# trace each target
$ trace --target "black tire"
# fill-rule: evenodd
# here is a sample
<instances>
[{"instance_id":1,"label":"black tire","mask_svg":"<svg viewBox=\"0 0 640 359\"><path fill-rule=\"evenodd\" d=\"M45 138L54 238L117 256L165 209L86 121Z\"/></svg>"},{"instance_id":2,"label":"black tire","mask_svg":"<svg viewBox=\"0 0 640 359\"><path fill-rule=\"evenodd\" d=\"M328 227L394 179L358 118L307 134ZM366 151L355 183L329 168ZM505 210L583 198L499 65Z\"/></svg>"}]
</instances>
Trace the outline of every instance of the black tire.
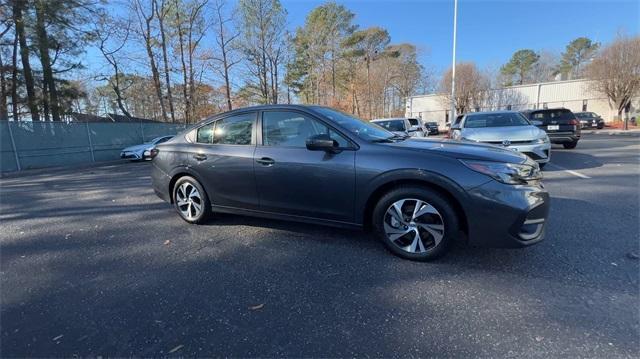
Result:
<instances>
[{"instance_id":1,"label":"black tire","mask_svg":"<svg viewBox=\"0 0 640 359\"><path fill-rule=\"evenodd\" d=\"M201 184L194 178L189 176L183 176L177 180L172 189L172 197L174 206L182 219L191 224L202 224L212 215L211 204L205 191ZM201 210L197 213L196 208L197 202L194 197L188 197L194 202L190 205L182 206L179 203L179 192L184 184L188 191L189 186L193 186L197 191ZM185 210L189 213L193 214L192 216L186 215Z\"/></svg>"},{"instance_id":2,"label":"black tire","mask_svg":"<svg viewBox=\"0 0 640 359\"><path fill-rule=\"evenodd\" d=\"M604 124L598 124L597 127L597 129L603 129L604 128Z\"/></svg>"},{"instance_id":3,"label":"black tire","mask_svg":"<svg viewBox=\"0 0 640 359\"><path fill-rule=\"evenodd\" d=\"M575 142L563 143L563 147L566 149L572 149L576 148L578 141L573 141Z\"/></svg>"},{"instance_id":4,"label":"black tire","mask_svg":"<svg viewBox=\"0 0 640 359\"><path fill-rule=\"evenodd\" d=\"M403 186L394 189L383 195L374 208L372 221L374 232L385 245L389 251L396 255L405 259L420 261L429 261L444 255L459 232L459 220L454 209L449 203L450 201L442 195L435 191L425 187ZM442 234L442 238L439 243L435 243L435 237L425 236L428 241L420 239L426 251L419 253L414 253L404 250L389 239L385 231L385 220L387 220L387 212L393 204L403 199L416 199L427 203L437 210L444 226ZM413 209L407 208L409 213ZM410 242L410 234L408 234Z\"/></svg>"}]
</instances>

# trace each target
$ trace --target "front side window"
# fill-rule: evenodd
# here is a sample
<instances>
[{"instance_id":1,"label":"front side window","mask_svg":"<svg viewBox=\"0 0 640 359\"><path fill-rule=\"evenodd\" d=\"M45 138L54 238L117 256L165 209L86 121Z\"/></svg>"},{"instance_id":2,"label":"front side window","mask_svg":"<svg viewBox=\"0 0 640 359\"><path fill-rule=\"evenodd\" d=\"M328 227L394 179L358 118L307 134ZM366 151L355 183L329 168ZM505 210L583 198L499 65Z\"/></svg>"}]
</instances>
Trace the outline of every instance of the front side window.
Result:
<instances>
[{"instance_id":1,"label":"front side window","mask_svg":"<svg viewBox=\"0 0 640 359\"><path fill-rule=\"evenodd\" d=\"M312 136L322 134L326 134L339 143L339 147L349 147L349 142L343 137L322 123L314 119L297 112L287 111L268 111L263 113L262 126L262 137L264 146L296 147L305 148L307 139Z\"/></svg>"}]
</instances>

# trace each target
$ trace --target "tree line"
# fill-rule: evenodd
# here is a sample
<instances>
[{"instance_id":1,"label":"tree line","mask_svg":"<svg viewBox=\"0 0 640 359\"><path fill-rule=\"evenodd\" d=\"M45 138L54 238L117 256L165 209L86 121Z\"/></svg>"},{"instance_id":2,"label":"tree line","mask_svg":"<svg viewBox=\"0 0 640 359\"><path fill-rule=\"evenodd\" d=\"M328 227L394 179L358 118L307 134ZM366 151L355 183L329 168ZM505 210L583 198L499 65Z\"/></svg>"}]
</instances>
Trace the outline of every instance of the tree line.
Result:
<instances>
[{"instance_id":1,"label":"tree line","mask_svg":"<svg viewBox=\"0 0 640 359\"><path fill-rule=\"evenodd\" d=\"M192 123L208 115L246 105L301 102L330 105L369 118L401 114L404 110L404 99L422 86L425 69L419 64L417 46L410 44L392 44L388 31L379 27L361 29L353 20L355 15L344 6L330 1L310 11L303 26L292 32L287 30L287 11L278 0L240 0L232 4L221 0L132 0L107 4L90 0L9 0L0 5L0 86L0 118L61 121L71 112L98 114L114 113L163 121Z\"/></svg>"},{"instance_id":2,"label":"tree line","mask_svg":"<svg viewBox=\"0 0 640 359\"><path fill-rule=\"evenodd\" d=\"M106 2L91 0L7 0L0 3L0 118L40 121L63 121L73 112L101 115L113 113L168 122L192 123L212 114L252 104L311 103L331 106L367 119L403 115L406 97L437 88L448 95L450 91L451 68L443 72L439 88L431 73L418 61L419 49L411 43L393 43L388 31L381 27L362 28L354 22L355 15L345 6L329 1L310 11L303 25L292 31L288 30L286 10L278 0L129 0ZM493 75L471 62L458 63L455 102L459 112L518 102L512 95L487 95L490 88L560 79L588 77L599 81L598 91L606 94L617 108L624 107L638 93L637 42L637 37L619 39L605 47L587 38L579 38L571 42L560 56L546 51L520 50Z\"/></svg>"}]
</instances>

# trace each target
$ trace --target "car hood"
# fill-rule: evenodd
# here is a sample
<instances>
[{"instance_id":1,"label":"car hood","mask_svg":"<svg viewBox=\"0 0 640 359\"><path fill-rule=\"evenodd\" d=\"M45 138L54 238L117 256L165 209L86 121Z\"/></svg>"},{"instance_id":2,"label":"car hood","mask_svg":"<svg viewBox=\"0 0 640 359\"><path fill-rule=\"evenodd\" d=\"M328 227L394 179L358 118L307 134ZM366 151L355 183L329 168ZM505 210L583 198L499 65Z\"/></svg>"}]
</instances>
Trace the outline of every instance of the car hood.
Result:
<instances>
[{"instance_id":1,"label":"car hood","mask_svg":"<svg viewBox=\"0 0 640 359\"><path fill-rule=\"evenodd\" d=\"M545 136L545 132L534 126L506 126L504 127L474 128L466 128L462 130L462 135L465 139L482 142L510 140L511 141L530 141Z\"/></svg>"},{"instance_id":2,"label":"car hood","mask_svg":"<svg viewBox=\"0 0 640 359\"><path fill-rule=\"evenodd\" d=\"M490 145L456 141L447 139L438 139L416 138L411 137L402 141L391 143L388 145L395 147L420 151L427 151L459 159L469 159L510 163L523 163L527 161L528 157L518 152L501 148L496 146Z\"/></svg>"},{"instance_id":3,"label":"car hood","mask_svg":"<svg viewBox=\"0 0 640 359\"><path fill-rule=\"evenodd\" d=\"M142 151L153 148L153 144L140 144L142 145L137 145L128 147L123 149L122 151L123 151L133 152Z\"/></svg>"}]
</instances>

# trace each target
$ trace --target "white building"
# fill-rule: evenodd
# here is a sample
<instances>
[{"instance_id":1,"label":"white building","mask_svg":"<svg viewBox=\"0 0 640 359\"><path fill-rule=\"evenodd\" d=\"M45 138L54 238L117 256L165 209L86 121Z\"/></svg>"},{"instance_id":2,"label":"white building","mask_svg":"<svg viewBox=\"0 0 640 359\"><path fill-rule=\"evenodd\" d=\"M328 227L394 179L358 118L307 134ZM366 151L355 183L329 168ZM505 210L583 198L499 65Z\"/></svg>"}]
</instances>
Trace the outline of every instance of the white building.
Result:
<instances>
[{"instance_id":1,"label":"white building","mask_svg":"<svg viewBox=\"0 0 640 359\"><path fill-rule=\"evenodd\" d=\"M553 108L562 107L567 108L574 112L586 111L595 112L604 118L606 122L612 121L617 114L616 110L610 107L608 99L601 94L595 93L588 87L588 80L570 80L514 86L489 91L489 99L484 107L476 107L473 111L502 110L520 110L542 108ZM449 105L446 94L431 94L410 97L407 99L405 117L419 117L426 121L438 122L439 127L444 128L449 119ZM637 112L640 107L640 97L636 97L632 101L630 113Z\"/></svg>"}]
</instances>

